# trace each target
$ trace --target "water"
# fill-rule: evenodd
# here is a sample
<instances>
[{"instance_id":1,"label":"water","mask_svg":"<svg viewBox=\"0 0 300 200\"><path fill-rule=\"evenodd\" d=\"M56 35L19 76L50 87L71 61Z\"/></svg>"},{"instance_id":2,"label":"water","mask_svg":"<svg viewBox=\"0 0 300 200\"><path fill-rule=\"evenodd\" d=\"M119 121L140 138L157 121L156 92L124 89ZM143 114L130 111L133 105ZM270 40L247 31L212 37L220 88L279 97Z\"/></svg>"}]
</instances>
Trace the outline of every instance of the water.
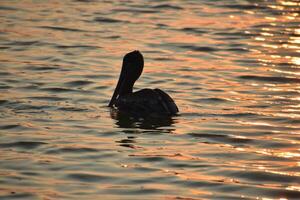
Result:
<instances>
[{"instance_id":1,"label":"water","mask_svg":"<svg viewBox=\"0 0 300 200\"><path fill-rule=\"evenodd\" d=\"M225 199L285 199L300 199L300 77L300 5L298 1L287 0L277 1L220 1L191 0L187 1L82 1L0 1L0 47L1 51L0 84L0 131L0 199ZM133 119L126 116L116 117L107 107L118 78L123 54L139 48L145 58L144 73L135 85L137 89L149 87L163 89L174 98L180 110L180 114L170 119Z\"/></svg>"}]
</instances>

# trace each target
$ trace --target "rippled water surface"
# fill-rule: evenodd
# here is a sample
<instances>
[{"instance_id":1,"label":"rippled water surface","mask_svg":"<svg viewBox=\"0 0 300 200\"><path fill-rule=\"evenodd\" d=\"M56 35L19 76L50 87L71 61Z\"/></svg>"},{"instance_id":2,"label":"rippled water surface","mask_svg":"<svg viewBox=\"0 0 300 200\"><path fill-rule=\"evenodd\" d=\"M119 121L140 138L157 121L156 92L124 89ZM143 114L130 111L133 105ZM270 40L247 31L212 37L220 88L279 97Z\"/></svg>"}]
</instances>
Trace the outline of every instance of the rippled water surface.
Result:
<instances>
[{"instance_id":1,"label":"rippled water surface","mask_svg":"<svg viewBox=\"0 0 300 200\"><path fill-rule=\"evenodd\" d=\"M298 0L215 1L195 0L179 1L175 0L153 1L140 0L116 1L19 1L1 0L0 5L0 47L1 51L0 84L0 199L210 199L280 199L300 199L300 15L300 4ZM135 85L135 89L148 88L162 88L174 98L180 110L179 115L169 119L145 118L135 119L128 116L117 116L107 107L118 78L123 55L138 48L145 57L144 73Z\"/></svg>"}]
</instances>

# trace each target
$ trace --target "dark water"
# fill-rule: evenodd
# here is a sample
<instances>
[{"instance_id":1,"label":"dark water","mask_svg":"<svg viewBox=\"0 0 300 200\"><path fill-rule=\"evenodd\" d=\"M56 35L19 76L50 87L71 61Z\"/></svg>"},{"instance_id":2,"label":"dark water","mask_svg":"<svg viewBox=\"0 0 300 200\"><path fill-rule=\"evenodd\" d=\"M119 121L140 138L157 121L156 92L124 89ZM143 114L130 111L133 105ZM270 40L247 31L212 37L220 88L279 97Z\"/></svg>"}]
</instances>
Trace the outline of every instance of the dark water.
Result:
<instances>
[{"instance_id":1,"label":"dark water","mask_svg":"<svg viewBox=\"0 0 300 200\"><path fill-rule=\"evenodd\" d=\"M87 1L2 1L0 5L0 64L0 199L199 199L300 199L300 77L300 2L291 0L273 1L206 1L202 0L174 1ZM106 107L114 89L119 73L123 54L138 48L145 55L145 72L136 85L136 90L147 87L164 89L174 98L180 110L180 114L170 119L133 119L127 116L116 116Z\"/></svg>"}]
</instances>

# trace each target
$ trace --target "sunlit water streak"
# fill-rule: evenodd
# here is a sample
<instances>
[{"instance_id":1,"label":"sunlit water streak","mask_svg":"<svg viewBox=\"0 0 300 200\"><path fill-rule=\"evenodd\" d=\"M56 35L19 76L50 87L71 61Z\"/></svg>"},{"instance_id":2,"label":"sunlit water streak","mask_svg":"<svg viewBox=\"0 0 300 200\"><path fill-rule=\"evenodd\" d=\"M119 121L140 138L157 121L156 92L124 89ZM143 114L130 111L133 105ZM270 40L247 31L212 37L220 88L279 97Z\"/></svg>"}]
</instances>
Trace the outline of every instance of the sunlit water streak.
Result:
<instances>
[{"instance_id":1,"label":"sunlit water streak","mask_svg":"<svg viewBox=\"0 0 300 200\"><path fill-rule=\"evenodd\" d=\"M145 1L46 1L42 2L20 1L0 1L0 47L1 51L0 86L1 93L0 98L1 135L0 146L0 198L7 199L203 199L263 199L298 199L300 195L300 110L300 19L299 15L300 5L298 1ZM164 89L174 98L180 110L180 114L170 119L136 119L111 113L107 106L117 80L123 55L137 48L145 55L145 65L144 74L136 84L136 89L149 87Z\"/></svg>"}]
</instances>

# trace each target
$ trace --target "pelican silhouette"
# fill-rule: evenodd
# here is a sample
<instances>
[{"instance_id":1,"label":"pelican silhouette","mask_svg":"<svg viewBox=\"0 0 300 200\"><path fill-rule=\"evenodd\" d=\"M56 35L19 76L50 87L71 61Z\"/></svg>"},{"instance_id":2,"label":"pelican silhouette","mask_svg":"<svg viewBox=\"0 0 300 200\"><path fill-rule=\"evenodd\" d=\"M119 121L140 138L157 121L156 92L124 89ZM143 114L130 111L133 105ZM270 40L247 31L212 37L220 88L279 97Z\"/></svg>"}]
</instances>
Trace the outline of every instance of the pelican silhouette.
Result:
<instances>
[{"instance_id":1,"label":"pelican silhouette","mask_svg":"<svg viewBox=\"0 0 300 200\"><path fill-rule=\"evenodd\" d=\"M150 115L154 114L163 115L174 115L178 112L178 108L172 98L168 94L163 91L159 89L148 89L148 88L133 92L133 88L134 84L139 77L142 73L144 65L144 60L142 54L138 51L133 51L124 55L122 67L119 79L116 87L108 106L116 108L120 111L134 114L139 115Z\"/></svg>"}]
</instances>

